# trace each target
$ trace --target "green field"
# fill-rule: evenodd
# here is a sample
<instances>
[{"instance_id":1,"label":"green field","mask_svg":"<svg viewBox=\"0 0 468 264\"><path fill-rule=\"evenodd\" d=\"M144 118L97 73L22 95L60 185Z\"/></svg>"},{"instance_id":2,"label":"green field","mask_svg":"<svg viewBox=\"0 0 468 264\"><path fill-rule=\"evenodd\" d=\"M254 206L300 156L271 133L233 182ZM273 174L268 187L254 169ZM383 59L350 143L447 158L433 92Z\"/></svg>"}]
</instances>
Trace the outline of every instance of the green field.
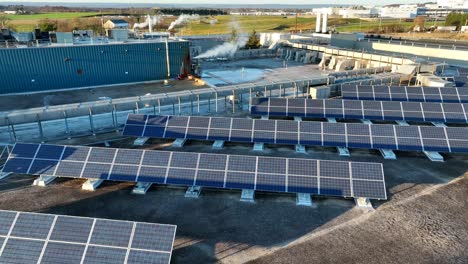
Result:
<instances>
[{"instance_id":1,"label":"green field","mask_svg":"<svg viewBox=\"0 0 468 264\"><path fill-rule=\"evenodd\" d=\"M315 17L309 16L301 16L297 18L293 16L286 17L276 16L236 16L225 15L213 17L206 16L202 18L200 22L194 22L182 27L177 28L179 35L198 35L229 34L233 27L239 28L240 33L248 33L254 30L258 32L291 32L296 30L301 31L313 31L315 28ZM94 12L67 12L62 13L45 13L29 15L9 15L10 20L9 24L17 31L32 31L41 19L59 20L64 21L79 18L85 19L100 15L100 13ZM397 19L393 19L380 21L369 21L357 19L330 18L329 26L334 26L338 32L361 32L376 31L379 27L384 28L389 25L396 24L403 26L403 31L407 31L415 24L412 22L403 22ZM166 18L164 25L161 25L161 29L167 28L168 24L176 18ZM443 25L444 21L439 21L434 25ZM430 26L434 24L433 22L426 22L426 26ZM218 22L214 24L209 23L215 18Z\"/></svg>"},{"instance_id":2,"label":"green field","mask_svg":"<svg viewBox=\"0 0 468 264\"><path fill-rule=\"evenodd\" d=\"M403 22L399 20L384 20L380 23L379 21L367 21L363 20L356 23L352 23L345 25L336 26L336 30L340 32L362 32L371 31L380 27L382 28L389 25L396 24L402 25L405 31L411 30L409 29L414 26L414 22ZM444 21L431 22L427 21L426 23L426 27L429 27L433 25L444 25Z\"/></svg>"},{"instance_id":3,"label":"green field","mask_svg":"<svg viewBox=\"0 0 468 264\"><path fill-rule=\"evenodd\" d=\"M263 32L284 31L288 32L296 30L296 17L294 16L285 17L275 16L231 16L225 15L214 17L219 22L213 25L208 22L213 18L209 17L204 17L200 23L192 23L184 27L180 32L183 35L197 35L220 34L226 34L231 32L233 25L237 25L244 32L250 32L255 29L258 32ZM315 29L315 17L309 16L297 17L297 30L307 31ZM330 24L340 24L355 23L359 21L359 19L352 19L330 18Z\"/></svg>"},{"instance_id":4,"label":"green field","mask_svg":"<svg viewBox=\"0 0 468 264\"><path fill-rule=\"evenodd\" d=\"M56 13L43 13L28 15L7 15L8 18L12 20L30 20L51 19L69 19L94 16L99 15L100 15L100 13L94 12L60 12Z\"/></svg>"}]
</instances>

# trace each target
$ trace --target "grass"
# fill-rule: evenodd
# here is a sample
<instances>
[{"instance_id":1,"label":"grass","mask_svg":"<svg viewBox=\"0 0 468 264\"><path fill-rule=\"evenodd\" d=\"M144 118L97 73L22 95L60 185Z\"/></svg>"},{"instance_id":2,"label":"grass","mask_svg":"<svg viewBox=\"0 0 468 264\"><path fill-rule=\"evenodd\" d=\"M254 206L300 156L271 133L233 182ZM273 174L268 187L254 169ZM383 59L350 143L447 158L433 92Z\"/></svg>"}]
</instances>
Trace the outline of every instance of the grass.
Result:
<instances>
[{"instance_id":1,"label":"grass","mask_svg":"<svg viewBox=\"0 0 468 264\"><path fill-rule=\"evenodd\" d=\"M30 20L51 19L69 19L87 17L95 16L100 15L100 13L94 12L57 12L53 13L41 13L29 15L7 15L8 18L12 20Z\"/></svg>"},{"instance_id":2,"label":"grass","mask_svg":"<svg viewBox=\"0 0 468 264\"><path fill-rule=\"evenodd\" d=\"M379 26L384 27L387 25L398 24L402 25L404 29L404 31L409 31L412 26L414 26L414 22L403 22L397 19L395 20L391 19L393 20L383 20L381 24L379 21L367 21L363 20L359 22L355 23L349 23L351 24L337 26L336 29L339 32L365 32L374 30L379 28ZM434 25L444 25L445 21L437 21ZM435 23L431 22L426 22L426 26L429 27Z\"/></svg>"},{"instance_id":3,"label":"grass","mask_svg":"<svg viewBox=\"0 0 468 264\"><path fill-rule=\"evenodd\" d=\"M221 16L211 17L207 16L203 17L200 23L191 23L177 29L180 35L201 35L228 34L232 32L233 25L237 24L237 27L241 29L241 33L249 33L255 30L258 32L290 32L296 30L296 16L285 17L277 16L237 16L223 15ZM65 12L63 13L45 13L29 15L11 15L7 16L12 20L8 23L17 31L32 31L41 19L62 20L78 18L86 19L88 17L93 17L101 14L96 12ZM338 32L365 32L375 30L379 28L380 21L370 21L357 19L329 18L329 26L334 26ZM311 16L302 16L297 18L297 30L302 31L313 31L315 28L315 17ZM386 19L381 22L381 27L392 24L401 24L406 32L414 25L413 22L403 22L398 19ZM214 18L218 21L216 24L209 24ZM173 19L169 17L164 24L170 23ZM444 21L438 21L435 25L443 25ZM432 22L426 22L427 26L432 25Z\"/></svg>"},{"instance_id":4,"label":"grass","mask_svg":"<svg viewBox=\"0 0 468 264\"><path fill-rule=\"evenodd\" d=\"M248 33L254 30L258 32L266 32L281 31L288 32L296 30L296 17L294 16L285 17L277 16L234 16L224 15L215 17L219 22L211 26L209 23L192 23L181 29L181 35L198 35L221 34L229 34L232 30L233 24L238 24L244 33ZM315 17L309 16L297 17L297 30L309 31L315 29ZM357 19L350 19L330 18L330 24L345 24L360 21ZM213 18L207 17L203 19L208 21Z\"/></svg>"}]
</instances>

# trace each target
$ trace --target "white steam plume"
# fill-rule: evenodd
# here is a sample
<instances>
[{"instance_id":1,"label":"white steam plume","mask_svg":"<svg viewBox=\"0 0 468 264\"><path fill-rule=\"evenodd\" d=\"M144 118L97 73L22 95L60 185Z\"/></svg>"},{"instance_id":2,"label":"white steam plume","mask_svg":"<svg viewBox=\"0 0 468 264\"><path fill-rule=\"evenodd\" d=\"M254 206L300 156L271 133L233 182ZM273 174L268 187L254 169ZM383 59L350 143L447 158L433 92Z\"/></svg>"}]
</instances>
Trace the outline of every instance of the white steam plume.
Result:
<instances>
[{"instance_id":1,"label":"white steam plume","mask_svg":"<svg viewBox=\"0 0 468 264\"><path fill-rule=\"evenodd\" d=\"M178 20L173 21L170 25L168 29L168 30L172 30L175 26L182 24L184 24L188 22L193 21L200 20L200 16L196 14L194 15L186 15L182 14L176 19Z\"/></svg>"},{"instance_id":2,"label":"white steam plume","mask_svg":"<svg viewBox=\"0 0 468 264\"><path fill-rule=\"evenodd\" d=\"M212 49L205 52L194 58L196 59L200 59L216 57L222 56L226 56L233 57L236 51L245 46L248 40L247 36L246 38L241 36L235 41L227 42L221 45L217 46Z\"/></svg>"},{"instance_id":3,"label":"white steam plume","mask_svg":"<svg viewBox=\"0 0 468 264\"><path fill-rule=\"evenodd\" d=\"M237 34L237 39L232 40L221 45L215 47L195 57L194 59L200 59L216 57L222 56L226 56L233 57L236 51L243 47L247 44L248 38L248 37L241 35L242 31L239 24L234 21L230 23L231 27L231 28L235 30Z\"/></svg>"},{"instance_id":4,"label":"white steam plume","mask_svg":"<svg viewBox=\"0 0 468 264\"><path fill-rule=\"evenodd\" d=\"M133 27L133 29L140 28L145 28L149 26L153 26L159 24L163 22L163 18L160 16L154 16L152 17L148 15L146 18L145 22L141 23L135 23Z\"/></svg>"}]
</instances>

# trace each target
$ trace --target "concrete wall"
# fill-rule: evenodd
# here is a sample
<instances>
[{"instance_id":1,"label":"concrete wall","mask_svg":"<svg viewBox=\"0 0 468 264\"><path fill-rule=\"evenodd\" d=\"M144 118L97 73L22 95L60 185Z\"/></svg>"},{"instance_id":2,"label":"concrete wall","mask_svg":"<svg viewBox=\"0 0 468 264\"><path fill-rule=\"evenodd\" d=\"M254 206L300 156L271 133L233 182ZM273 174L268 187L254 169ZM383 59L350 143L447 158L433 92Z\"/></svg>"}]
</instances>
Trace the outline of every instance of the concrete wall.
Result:
<instances>
[{"instance_id":1,"label":"concrete wall","mask_svg":"<svg viewBox=\"0 0 468 264\"><path fill-rule=\"evenodd\" d=\"M18 49L0 49L0 94L36 92L41 91L126 83L160 80L168 78L168 72L166 54L166 42L150 42L148 43L68 46ZM182 61L186 63L189 68L189 42L169 42L170 77L177 77L180 72Z\"/></svg>"}]
</instances>

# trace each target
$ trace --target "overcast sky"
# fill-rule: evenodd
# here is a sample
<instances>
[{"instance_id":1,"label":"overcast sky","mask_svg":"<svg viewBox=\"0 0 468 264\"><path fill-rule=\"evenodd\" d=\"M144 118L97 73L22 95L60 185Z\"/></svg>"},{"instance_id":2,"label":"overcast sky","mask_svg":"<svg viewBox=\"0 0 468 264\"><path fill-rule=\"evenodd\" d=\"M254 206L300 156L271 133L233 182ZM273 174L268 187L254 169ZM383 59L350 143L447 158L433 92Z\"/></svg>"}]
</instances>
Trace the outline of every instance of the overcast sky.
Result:
<instances>
[{"instance_id":1,"label":"overcast sky","mask_svg":"<svg viewBox=\"0 0 468 264\"><path fill-rule=\"evenodd\" d=\"M323 5L328 4L348 4L371 5L384 5L396 3L409 3L426 2L428 1L415 0L411 1L399 0L347 0L329 0L325 1L321 0L292 0L288 1L280 0L240 0L232 1L226 0L138 0L134 1L110 0L57 0L17 0L16 2L53 2L62 3L66 2L71 3L137 3L153 3L157 6L157 3L172 4L181 4L185 3L196 4L201 4L205 3L214 4L280 4L300 4L302 5L319 4ZM0 2L12 2L11 0L7 1L3 0L0 0Z\"/></svg>"}]
</instances>

